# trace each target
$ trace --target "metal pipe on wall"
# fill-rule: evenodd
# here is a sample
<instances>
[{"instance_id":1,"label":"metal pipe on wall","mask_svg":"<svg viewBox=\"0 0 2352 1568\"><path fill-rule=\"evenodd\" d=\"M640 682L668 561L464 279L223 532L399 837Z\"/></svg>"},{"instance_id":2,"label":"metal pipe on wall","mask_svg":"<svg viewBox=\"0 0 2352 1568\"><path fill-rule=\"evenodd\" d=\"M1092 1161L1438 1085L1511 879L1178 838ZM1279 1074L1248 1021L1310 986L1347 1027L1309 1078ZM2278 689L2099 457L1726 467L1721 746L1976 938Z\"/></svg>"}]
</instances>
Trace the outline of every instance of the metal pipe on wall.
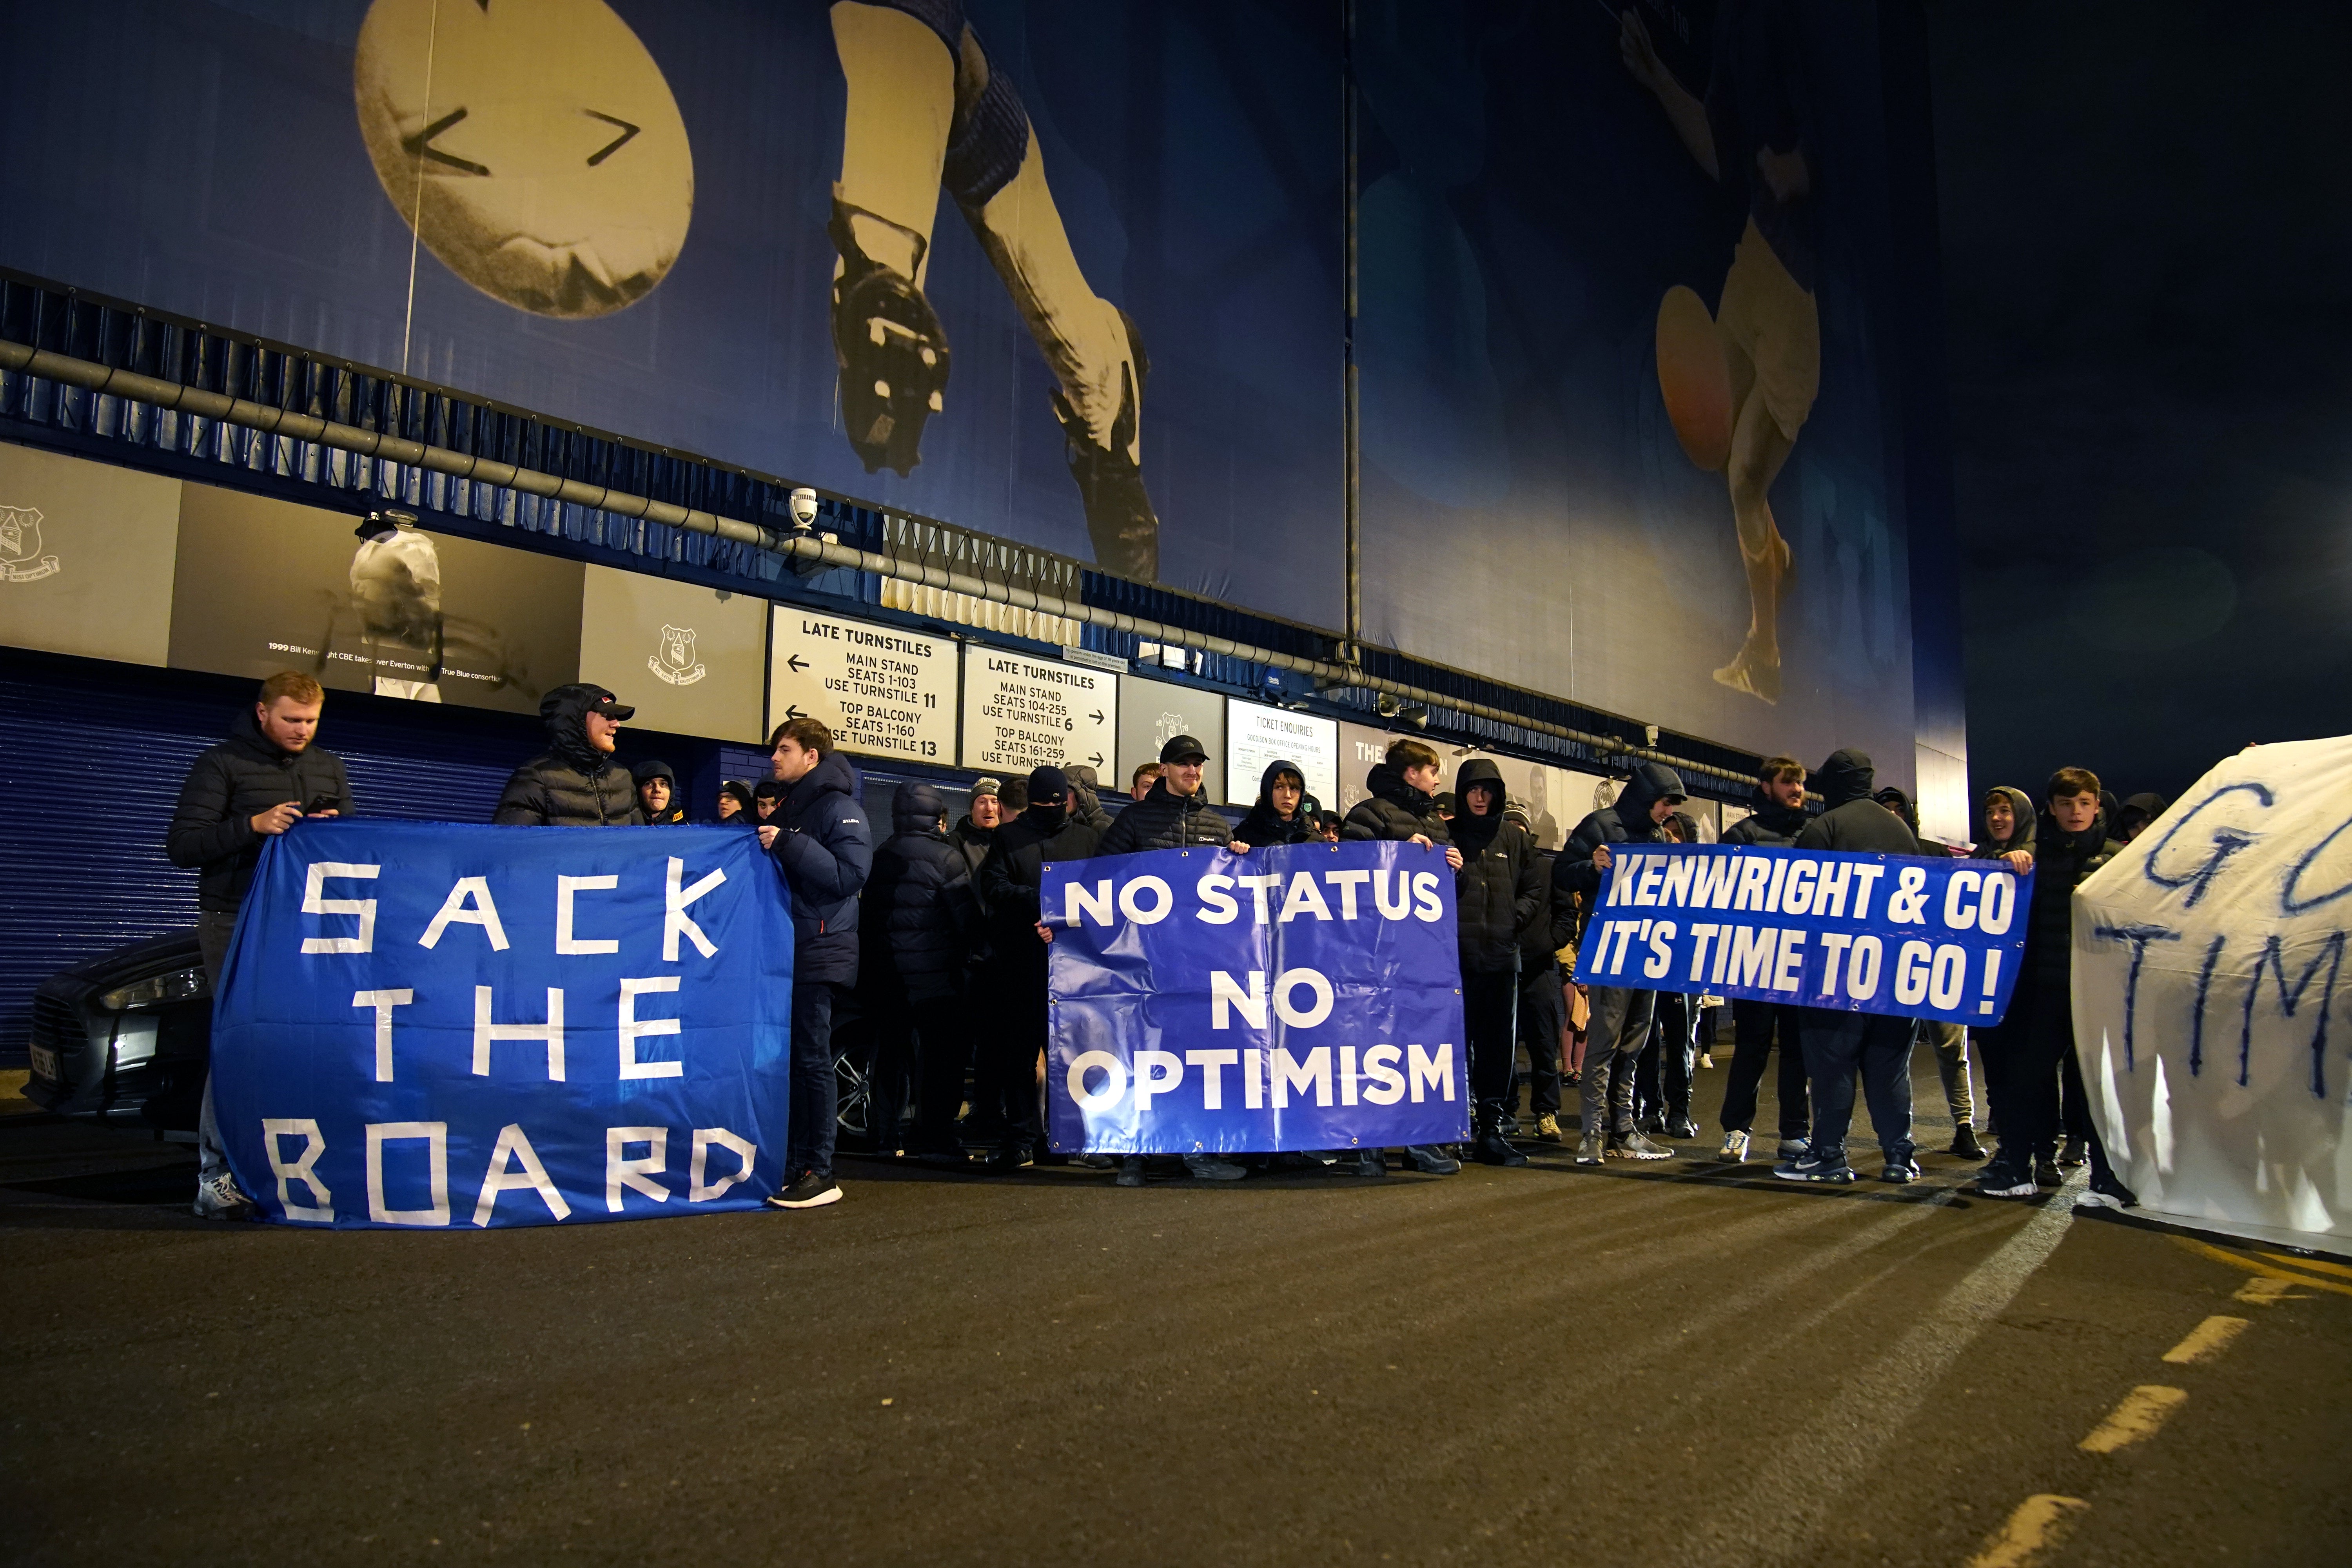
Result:
<instances>
[{"instance_id":1,"label":"metal pipe on wall","mask_svg":"<svg viewBox=\"0 0 2352 1568\"><path fill-rule=\"evenodd\" d=\"M1500 722L1592 748L1608 757L1650 761L1745 785L1753 782L1745 774L1488 705L1370 675L1356 665L1284 653L1034 592L1014 584L971 576L931 563L867 551L589 484L0 340L0 369L231 425L572 504L716 536L833 568L845 568L1076 620L1112 630L1305 674L1327 689L1362 689Z\"/></svg>"}]
</instances>

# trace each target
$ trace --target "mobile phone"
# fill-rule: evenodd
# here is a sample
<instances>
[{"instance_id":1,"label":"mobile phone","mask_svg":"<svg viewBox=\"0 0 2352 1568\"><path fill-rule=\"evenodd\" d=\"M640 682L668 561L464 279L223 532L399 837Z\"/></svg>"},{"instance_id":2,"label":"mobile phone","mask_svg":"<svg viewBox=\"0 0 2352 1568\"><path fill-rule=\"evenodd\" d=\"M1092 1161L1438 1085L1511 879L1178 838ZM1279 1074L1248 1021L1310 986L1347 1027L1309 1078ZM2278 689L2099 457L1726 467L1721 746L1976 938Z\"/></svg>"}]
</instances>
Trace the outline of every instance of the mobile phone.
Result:
<instances>
[{"instance_id":1,"label":"mobile phone","mask_svg":"<svg viewBox=\"0 0 2352 1568\"><path fill-rule=\"evenodd\" d=\"M322 794L314 796L304 805L303 811L306 816L315 815L338 808L338 798L331 795Z\"/></svg>"}]
</instances>

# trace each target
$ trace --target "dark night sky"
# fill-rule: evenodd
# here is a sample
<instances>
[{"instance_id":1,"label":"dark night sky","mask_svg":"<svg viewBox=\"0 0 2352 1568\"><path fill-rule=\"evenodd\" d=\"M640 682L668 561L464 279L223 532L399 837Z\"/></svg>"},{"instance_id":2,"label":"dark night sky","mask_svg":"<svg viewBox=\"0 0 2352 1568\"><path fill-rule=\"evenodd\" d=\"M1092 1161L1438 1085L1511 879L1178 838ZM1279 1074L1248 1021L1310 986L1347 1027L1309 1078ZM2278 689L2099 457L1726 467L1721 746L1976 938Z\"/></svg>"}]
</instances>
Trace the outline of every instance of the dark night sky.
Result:
<instances>
[{"instance_id":1,"label":"dark night sky","mask_svg":"<svg viewBox=\"0 0 2352 1568\"><path fill-rule=\"evenodd\" d=\"M2352 5L2175 5L2084 1L2057 6L1930 5L1956 493L1964 564L1970 773L1977 795L1996 783L2040 790L2055 766L2090 765L2119 795L2147 788L2176 795L2215 760L2248 742L2341 734L2352 723Z\"/></svg>"}]
</instances>

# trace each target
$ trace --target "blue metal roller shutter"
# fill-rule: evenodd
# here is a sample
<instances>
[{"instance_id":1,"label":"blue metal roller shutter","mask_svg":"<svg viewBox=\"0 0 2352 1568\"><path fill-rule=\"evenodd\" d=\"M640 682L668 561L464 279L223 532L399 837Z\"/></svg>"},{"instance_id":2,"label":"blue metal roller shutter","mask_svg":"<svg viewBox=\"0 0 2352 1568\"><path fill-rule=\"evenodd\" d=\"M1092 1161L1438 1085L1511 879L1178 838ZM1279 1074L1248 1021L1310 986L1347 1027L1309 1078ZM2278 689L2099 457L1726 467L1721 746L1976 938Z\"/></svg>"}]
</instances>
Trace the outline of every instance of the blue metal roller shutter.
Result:
<instances>
[{"instance_id":1,"label":"blue metal roller shutter","mask_svg":"<svg viewBox=\"0 0 2352 1568\"><path fill-rule=\"evenodd\" d=\"M0 801L6 802L0 839L0 1063L25 1060L33 990L58 969L126 943L194 925L196 876L169 865L163 842L181 783L196 755L221 738L252 689L249 681L0 651ZM537 720L333 693L322 730L323 742L344 760L362 814L415 819L487 822L511 767L539 748Z\"/></svg>"}]
</instances>

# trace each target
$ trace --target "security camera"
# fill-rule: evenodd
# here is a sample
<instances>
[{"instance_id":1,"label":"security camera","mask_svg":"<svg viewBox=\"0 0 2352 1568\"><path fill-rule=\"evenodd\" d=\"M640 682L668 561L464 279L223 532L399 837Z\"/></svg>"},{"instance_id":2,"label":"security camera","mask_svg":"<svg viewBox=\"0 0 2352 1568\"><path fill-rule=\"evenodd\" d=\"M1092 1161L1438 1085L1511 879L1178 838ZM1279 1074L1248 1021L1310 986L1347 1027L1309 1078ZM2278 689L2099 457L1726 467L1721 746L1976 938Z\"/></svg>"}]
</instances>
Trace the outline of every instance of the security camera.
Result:
<instances>
[{"instance_id":1,"label":"security camera","mask_svg":"<svg viewBox=\"0 0 2352 1568\"><path fill-rule=\"evenodd\" d=\"M818 498L813 488L800 487L791 492L789 500L791 512L797 529L806 531L814 524L818 513Z\"/></svg>"},{"instance_id":2,"label":"security camera","mask_svg":"<svg viewBox=\"0 0 2352 1568\"><path fill-rule=\"evenodd\" d=\"M1430 718L1428 709L1423 705L1411 705L1402 709L1398 716L1403 722L1416 729L1426 730Z\"/></svg>"},{"instance_id":3,"label":"security camera","mask_svg":"<svg viewBox=\"0 0 2352 1568\"><path fill-rule=\"evenodd\" d=\"M393 538L403 526L414 527L417 521L415 512L404 509L384 508L371 510L363 515L353 531L355 537L364 542L379 542Z\"/></svg>"}]
</instances>

